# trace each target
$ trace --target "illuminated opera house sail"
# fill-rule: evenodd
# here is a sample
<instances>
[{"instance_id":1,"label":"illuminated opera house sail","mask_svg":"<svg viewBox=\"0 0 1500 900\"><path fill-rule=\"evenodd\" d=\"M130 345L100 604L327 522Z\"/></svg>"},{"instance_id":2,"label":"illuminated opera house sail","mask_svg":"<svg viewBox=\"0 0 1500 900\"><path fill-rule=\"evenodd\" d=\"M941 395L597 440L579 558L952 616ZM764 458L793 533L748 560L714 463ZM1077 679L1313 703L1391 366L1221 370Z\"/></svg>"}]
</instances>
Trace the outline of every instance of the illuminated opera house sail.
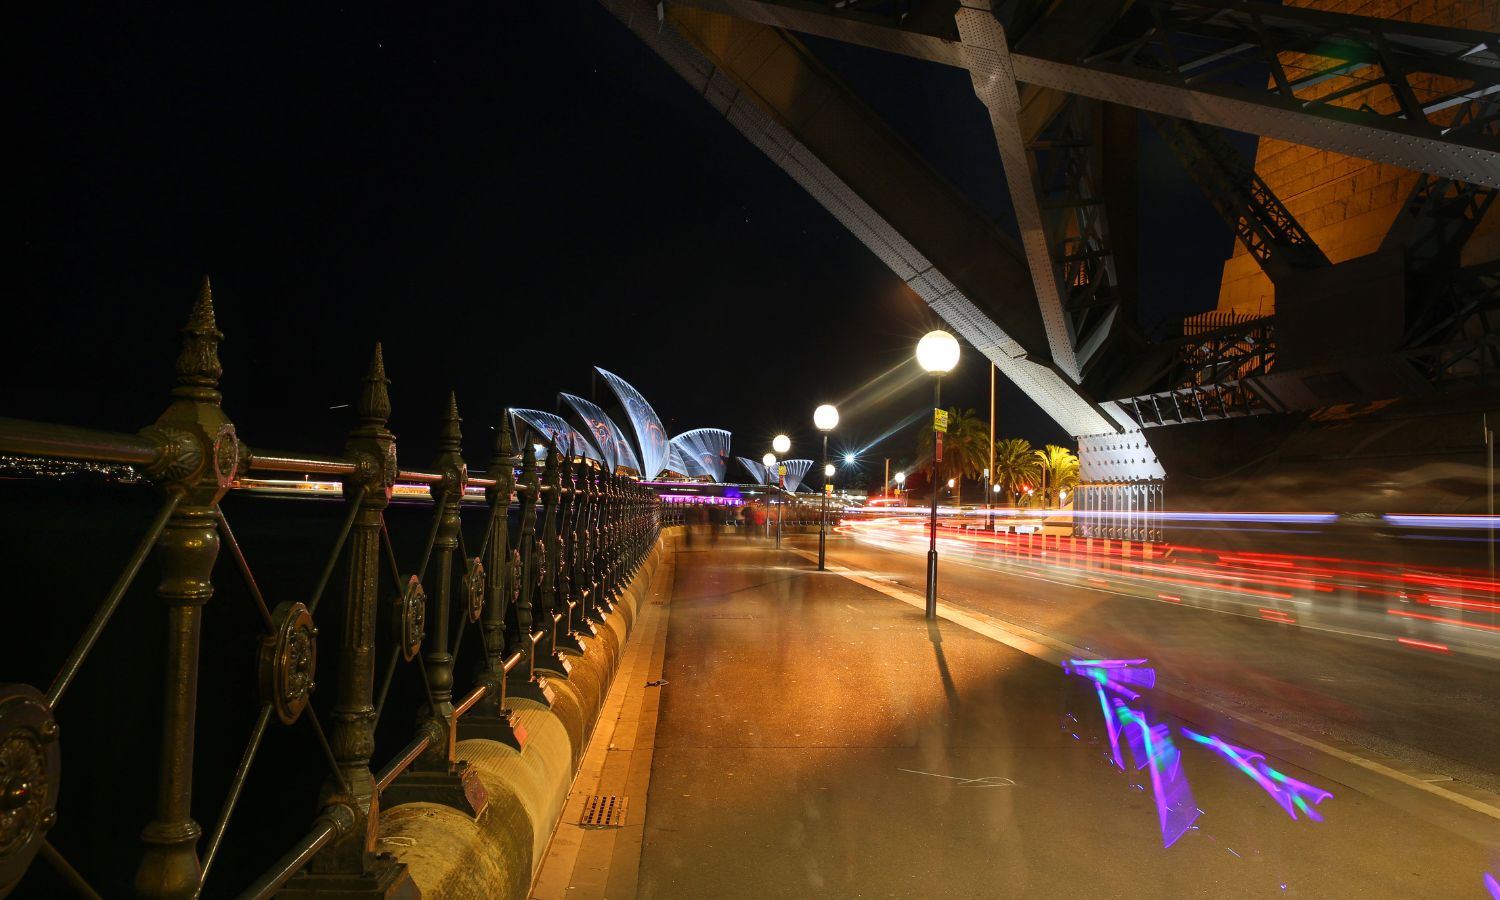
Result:
<instances>
[{"instance_id":1,"label":"illuminated opera house sail","mask_svg":"<svg viewBox=\"0 0 1500 900\"><path fill-rule=\"evenodd\" d=\"M631 474L649 480L687 480L725 482L728 471L732 435L728 430L717 428L695 428L668 439L661 418L638 390L613 372L595 368L617 401L613 415L594 401L569 393L559 394L559 413L517 408L509 410L516 439L540 445L537 458L544 458L547 446L553 444L565 449L571 444L574 454L594 459L612 471Z\"/></svg>"}]
</instances>

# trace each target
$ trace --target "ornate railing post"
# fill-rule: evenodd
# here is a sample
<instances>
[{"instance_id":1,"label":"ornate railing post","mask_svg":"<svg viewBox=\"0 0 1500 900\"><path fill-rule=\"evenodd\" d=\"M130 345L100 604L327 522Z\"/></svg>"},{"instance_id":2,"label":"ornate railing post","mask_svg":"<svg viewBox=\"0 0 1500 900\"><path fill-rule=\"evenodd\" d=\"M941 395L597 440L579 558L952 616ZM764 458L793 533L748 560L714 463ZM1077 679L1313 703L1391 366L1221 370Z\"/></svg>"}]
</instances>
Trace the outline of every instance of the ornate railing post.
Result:
<instances>
[{"instance_id":1,"label":"ornate railing post","mask_svg":"<svg viewBox=\"0 0 1500 900\"><path fill-rule=\"evenodd\" d=\"M428 619L427 649L422 662L430 700L419 728L430 738L427 751L386 790L389 805L418 801L435 802L454 807L477 817L487 804L487 794L476 773L456 755L457 725L452 699L454 679L449 634L451 611L453 554L460 544L461 504L467 482L467 468L462 458L460 422L455 397L450 394L450 404L443 425L435 468L444 478L434 493L437 520L431 564L436 574L436 586Z\"/></svg>"},{"instance_id":2,"label":"ornate railing post","mask_svg":"<svg viewBox=\"0 0 1500 900\"><path fill-rule=\"evenodd\" d=\"M589 503L589 517L587 530L587 542L585 546L585 570L589 594L589 604L596 621L603 622L608 613L613 611L612 600L601 591L602 552L603 546L604 510L602 487L605 474L602 469L588 473L587 488Z\"/></svg>"},{"instance_id":3,"label":"ornate railing post","mask_svg":"<svg viewBox=\"0 0 1500 900\"><path fill-rule=\"evenodd\" d=\"M570 563L573 597L578 605L576 627L586 635L597 636L597 631L593 625L602 619L594 605L594 591L588 571L587 555L591 540L590 536L593 512L594 498L592 490L594 467L591 461L583 460L577 468L574 484L576 509L573 518L570 547Z\"/></svg>"},{"instance_id":4,"label":"ornate railing post","mask_svg":"<svg viewBox=\"0 0 1500 900\"><path fill-rule=\"evenodd\" d=\"M434 499L441 505L434 512L439 518L433 549L432 569L436 574L436 590L432 596L433 609L427 636L428 648L424 658L433 707L428 711L431 716L445 720L452 716L453 670L449 644L449 630L451 615L453 557L460 544L461 506L467 483L467 468L461 456L461 423L456 404L456 396L450 393L450 405L443 422L438 455L433 468L444 477Z\"/></svg>"},{"instance_id":5,"label":"ornate railing post","mask_svg":"<svg viewBox=\"0 0 1500 900\"><path fill-rule=\"evenodd\" d=\"M348 539L344 622L329 743L342 778L325 781L322 797L323 808L344 807L353 826L349 833L333 840L314 857L305 873L291 879L281 897L305 897L335 893L371 898L417 897L417 890L404 865L375 851L379 830L380 796L370 769L376 719L374 702L376 625L380 594L383 516L398 472L395 437L387 428L391 409L381 347L377 344L355 409L360 420L346 442L346 454L358 467L344 482L345 496L358 503Z\"/></svg>"},{"instance_id":6,"label":"ornate railing post","mask_svg":"<svg viewBox=\"0 0 1500 900\"><path fill-rule=\"evenodd\" d=\"M503 742L521 751L525 745L527 733L517 717L506 706L508 677L505 667L506 659L517 650L507 651L505 628L519 585L519 556L510 546L508 519L514 484L514 462L509 425L503 422L497 430L497 442L488 473L495 483L485 491L490 508L489 539L483 550L485 567L489 574L486 603L481 628L485 656L476 669L475 682L486 687L486 695L459 724L459 736L464 739L481 738ZM528 652L521 660L526 663L530 657Z\"/></svg>"},{"instance_id":7,"label":"ornate railing post","mask_svg":"<svg viewBox=\"0 0 1500 900\"><path fill-rule=\"evenodd\" d=\"M539 600L534 611L536 623L543 634L538 650L536 665L543 670L566 677L571 668L569 663L559 655L558 651L567 647L559 638L559 626L562 616L557 607L557 546L560 487L559 448L554 440L550 444L544 465L540 492L543 509L543 522L537 542L538 592Z\"/></svg>"},{"instance_id":8,"label":"ornate railing post","mask_svg":"<svg viewBox=\"0 0 1500 900\"><path fill-rule=\"evenodd\" d=\"M624 519L622 482L617 475L609 479L607 483L608 525L606 529L606 593L613 599L619 599L622 586L622 566Z\"/></svg>"},{"instance_id":9,"label":"ornate railing post","mask_svg":"<svg viewBox=\"0 0 1500 900\"><path fill-rule=\"evenodd\" d=\"M581 617L575 600L570 560L577 495L573 487L574 458L571 443L558 466L558 473L554 483L557 496L556 532L549 546L553 562L549 568L555 581L553 594L557 613L561 616L555 635L555 648L580 655L586 650L575 630Z\"/></svg>"},{"instance_id":10,"label":"ornate railing post","mask_svg":"<svg viewBox=\"0 0 1500 900\"><path fill-rule=\"evenodd\" d=\"M160 453L146 474L163 489L182 496L155 545L163 568L157 592L167 611L166 671L158 797L154 817L141 834L146 848L134 881L137 892L148 897L193 897L202 873L196 847L202 830L191 814L194 743L202 608L213 595L212 573L219 549L216 504L229 487L238 465L239 447L234 427L222 410L218 384L222 369L216 352L219 340L210 288L206 279L188 322L176 366L177 381L168 410L142 433L157 443Z\"/></svg>"},{"instance_id":11,"label":"ornate railing post","mask_svg":"<svg viewBox=\"0 0 1500 900\"><path fill-rule=\"evenodd\" d=\"M538 645L544 635L546 622L539 606L543 556L537 521L542 488L541 473L536 454L537 446L528 440L523 453L523 481L517 488L520 510L519 536L522 562L522 579L517 619L520 639L531 646L529 653L533 673L541 664L541 649Z\"/></svg>"}]
</instances>

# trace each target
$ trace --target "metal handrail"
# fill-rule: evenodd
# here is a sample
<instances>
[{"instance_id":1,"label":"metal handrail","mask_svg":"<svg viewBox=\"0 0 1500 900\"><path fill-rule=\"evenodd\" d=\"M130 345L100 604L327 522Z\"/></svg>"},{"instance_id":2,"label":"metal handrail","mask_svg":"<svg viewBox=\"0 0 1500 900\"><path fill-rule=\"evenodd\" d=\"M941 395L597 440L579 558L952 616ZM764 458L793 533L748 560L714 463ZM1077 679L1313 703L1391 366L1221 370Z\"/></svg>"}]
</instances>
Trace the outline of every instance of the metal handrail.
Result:
<instances>
[{"instance_id":1,"label":"metal handrail","mask_svg":"<svg viewBox=\"0 0 1500 900\"><path fill-rule=\"evenodd\" d=\"M118 463L147 466L156 461L161 452L157 443L145 436L0 417L0 452L101 463Z\"/></svg>"},{"instance_id":2,"label":"metal handrail","mask_svg":"<svg viewBox=\"0 0 1500 900\"><path fill-rule=\"evenodd\" d=\"M431 740L430 735L422 734L412 740L401 753L378 772L375 778L376 792L384 792L393 781L413 763L429 747Z\"/></svg>"},{"instance_id":3,"label":"metal handrail","mask_svg":"<svg viewBox=\"0 0 1500 900\"><path fill-rule=\"evenodd\" d=\"M338 835L339 828L330 818L323 817L318 820L318 825L301 841L284 855L260 878L239 895L240 900L259 900L272 896L278 890L312 859L314 855Z\"/></svg>"},{"instance_id":4,"label":"metal handrail","mask_svg":"<svg viewBox=\"0 0 1500 900\"><path fill-rule=\"evenodd\" d=\"M357 471L357 464L348 459L307 454L273 453L257 451L250 455L248 470L253 471L268 471L305 474L351 475Z\"/></svg>"}]
</instances>

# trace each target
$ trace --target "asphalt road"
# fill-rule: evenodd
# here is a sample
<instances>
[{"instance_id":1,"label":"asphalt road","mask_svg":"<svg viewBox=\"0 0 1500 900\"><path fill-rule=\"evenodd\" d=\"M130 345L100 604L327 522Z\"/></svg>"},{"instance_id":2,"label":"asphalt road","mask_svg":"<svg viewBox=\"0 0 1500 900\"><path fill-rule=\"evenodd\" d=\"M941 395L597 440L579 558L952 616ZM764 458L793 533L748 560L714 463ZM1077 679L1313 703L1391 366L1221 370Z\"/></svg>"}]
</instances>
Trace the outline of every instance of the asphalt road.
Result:
<instances>
[{"instance_id":1,"label":"asphalt road","mask_svg":"<svg viewBox=\"0 0 1500 900\"><path fill-rule=\"evenodd\" d=\"M637 898L656 898L969 897L1446 897L1482 896L1481 872L1493 869L1493 817L1453 832L1410 814L1399 795L1423 793L1349 768L1350 778L1299 767L1264 745L1226 731L1227 739L1303 786L1312 805L1291 816L1259 780L1190 736L1203 725L1154 708L1152 691L1131 702L1154 734L1143 755L1139 728L1111 739L1090 681L946 618L927 623L917 609L837 570L819 574L798 550L817 543L796 538L780 553L763 541L698 540L675 556L648 795L643 818ZM834 564L857 565L912 584L919 567L905 555L838 543L831 544ZM995 574L950 569L949 588L972 579L974 593L995 592ZM1012 578L1000 589L1029 597L1036 585Z\"/></svg>"},{"instance_id":2,"label":"asphalt road","mask_svg":"<svg viewBox=\"0 0 1500 900\"><path fill-rule=\"evenodd\" d=\"M940 556L939 597L945 602L1035 630L1107 658L1148 658L1161 682L1227 710L1244 710L1307 736L1355 745L1403 762L1408 769L1450 778L1500 793L1500 662L1458 654L1438 655L1381 640L1332 633L1114 592L1106 586L1067 584L1067 576L1034 576L999 561L946 551ZM901 547L842 537L829 540L829 560L921 594L925 585L925 546ZM816 537L797 536L787 545L816 550Z\"/></svg>"}]
</instances>

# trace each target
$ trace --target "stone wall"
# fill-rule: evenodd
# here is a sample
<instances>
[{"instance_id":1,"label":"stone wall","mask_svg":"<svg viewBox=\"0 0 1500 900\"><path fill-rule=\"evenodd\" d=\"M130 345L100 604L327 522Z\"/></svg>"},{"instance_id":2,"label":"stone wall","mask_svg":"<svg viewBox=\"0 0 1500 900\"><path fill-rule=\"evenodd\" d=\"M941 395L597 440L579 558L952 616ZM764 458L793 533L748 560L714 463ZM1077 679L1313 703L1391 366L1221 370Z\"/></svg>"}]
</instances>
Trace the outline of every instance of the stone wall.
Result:
<instances>
[{"instance_id":1,"label":"stone wall","mask_svg":"<svg viewBox=\"0 0 1500 900\"><path fill-rule=\"evenodd\" d=\"M379 852L389 853L406 866L422 896L437 898L485 898L489 900L523 900L528 896L621 658L622 649L665 553L670 552L677 529L667 529L594 637L584 638L586 652L568 656L573 667L566 678L549 677L548 683L554 695L550 706L513 697L507 702L529 735L523 752L491 740L469 739L457 743L458 756L475 768L489 796L489 804L477 819L450 807L428 802L406 803L381 810Z\"/></svg>"}]
</instances>

